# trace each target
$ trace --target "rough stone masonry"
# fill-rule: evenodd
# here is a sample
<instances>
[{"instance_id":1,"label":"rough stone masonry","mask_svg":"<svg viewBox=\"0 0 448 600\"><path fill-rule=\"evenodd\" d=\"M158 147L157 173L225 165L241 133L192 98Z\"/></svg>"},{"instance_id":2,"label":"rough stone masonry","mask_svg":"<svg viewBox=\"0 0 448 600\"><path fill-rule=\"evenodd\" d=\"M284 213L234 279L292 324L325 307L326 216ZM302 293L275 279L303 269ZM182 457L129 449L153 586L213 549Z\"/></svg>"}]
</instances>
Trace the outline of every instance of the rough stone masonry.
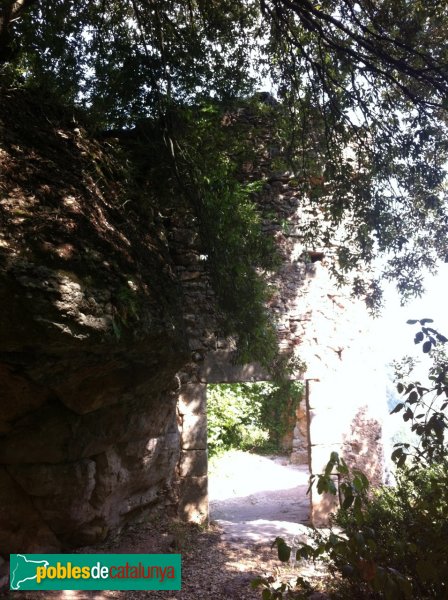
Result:
<instances>
[{"instance_id":1,"label":"rough stone masonry","mask_svg":"<svg viewBox=\"0 0 448 600\"><path fill-rule=\"evenodd\" d=\"M275 151L265 142L265 152L260 154L256 162L243 165L242 174L247 180L264 179L264 188L255 197L265 218L264 227L266 234L274 236L282 261L280 269L270 280L277 290L269 306L275 320L280 351L297 357L306 367L292 376L305 382L305 394L297 412L297 421L291 432L291 462L308 465L311 473L321 473L333 450L343 455L349 465L363 470L374 484L382 483L384 467L382 424L386 412L385 381L380 359L372 341L373 324L363 303L352 298L348 288L338 288L330 275L329 267L333 258L332 249L307 246L300 242L300 229L311 216L299 195L294 177L288 172L272 172L271 155ZM171 215L170 246L175 249L173 257L184 292L185 318L192 360L178 375L182 385L178 405L178 419L181 436L181 453L178 471L180 490L179 513L182 518L201 522L208 517L206 435L206 383L244 382L268 379L267 375L256 365L234 366L232 341L220 339L216 334L213 294L204 264L201 259L192 215L188 213ZM310 498L310 520L316 525L325 523L335 498L320 497L314 489ZM263 129L263 124L248 110L240 110L237 121Z\"/></svg>"},{"instance_id":2,"label":"rough stone masonry","mask_svg":"<svg viewBox=\"0 0 448 600\"><path fill-rule=\"evenodd\" d=\"M256 365L233 366L231 343L216 336L216 306L199 244L196 220L189 210L178 208L163 215L140 213L122 180L112 147L93 142L63 114L30 97L22 99L19 92L9 91L0 98L0 160L1 176L0 223L0 553L57 551L94 543L156 506L166 507L175 497L179 516L198 521L207 519L206 382L258 380L266 377ZM265 232L274 236L282 256L282 267L272 282L278 287L271 303L281 349L295 353L308 367L295 375L306 382L307 395L300 408L292 442L292 460L307 463L317 473L333 448L344 452L346 458L382 479L381 410L382 387L366 337L367 318L363 307L331 282L326 265L332 250L300 246L296 233L307 213L299 212L294 182L287 173L274 173L268 154L254 164L243 165L244 177L265 179L264 188L255 199L271 213L265 221ZM312 516L316 523L325 516L325 508L312 496ZM14 119L20 105L20 115L29 114L34 126L31 131L26 118ZM250 124L254 115L241 111L239 118Z\"/></svg>"}]
</instances>

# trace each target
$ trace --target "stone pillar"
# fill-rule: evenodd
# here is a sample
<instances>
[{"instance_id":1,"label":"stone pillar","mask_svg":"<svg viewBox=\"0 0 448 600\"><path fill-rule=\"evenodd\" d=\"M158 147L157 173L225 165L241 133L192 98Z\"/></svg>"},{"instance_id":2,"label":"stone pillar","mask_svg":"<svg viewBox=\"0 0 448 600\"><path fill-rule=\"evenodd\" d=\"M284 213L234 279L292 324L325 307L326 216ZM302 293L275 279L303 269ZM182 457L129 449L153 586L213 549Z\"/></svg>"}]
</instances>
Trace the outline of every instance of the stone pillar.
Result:
<instances>
[{"instance_id":1,"label":"stone pillar","mask_svg":"<svg viewBox=\"0 0 448 600\"><path fill-rule=\"evenodd\" d=\"M182 520L190 522L203 523L207 522L209 513L208 502L207 453L207 426L206 403L206 385L202 383L198 384L189 383L182 386L179 397L178 410L180 421L181 452L178 470L180 481L180 495L178 509L179 516Z\"/></svg>"},{"instance_id":2,"label":"stone pillar","mask_svg":"<svg viewBox=\"0 0 448 600\"><path fill-rule=\"evenodd\" d=\"M309 423L307 405L307 399L305 395L301 400L296 412L296 424L293 432L292 451L290 459L292 464L303 465L310 465L309 436Z\"/></svg>"},{"instance_id":3,"label":"stone pillar","mask_svg":"<svg viewBox=\"0 0 448 600\"><path fill-rule=\"evenodd\" d=\"M325 384L317 380L306 380L306 401L309 413L309 433L310 473L316 475L322 473L330 458L331 452L335 451L341 454L344 423L342 422L341 415L337 413L339 407L334 403L334 394L330 394ZM336 510L338 506L338 498L329 494L318 494L315 483L311 490L311 520L314 526L320 526L327 525L329 513Z\"/></svg>"}]
</instances>

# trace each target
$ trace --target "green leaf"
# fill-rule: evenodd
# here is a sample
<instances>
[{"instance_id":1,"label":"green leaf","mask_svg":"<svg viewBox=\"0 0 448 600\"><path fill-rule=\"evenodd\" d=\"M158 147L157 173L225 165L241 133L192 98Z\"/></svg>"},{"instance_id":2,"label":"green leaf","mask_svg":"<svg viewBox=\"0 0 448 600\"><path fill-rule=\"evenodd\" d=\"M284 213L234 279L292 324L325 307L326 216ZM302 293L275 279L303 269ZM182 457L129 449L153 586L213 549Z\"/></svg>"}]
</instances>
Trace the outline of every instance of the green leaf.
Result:
<instances>
[{"instance_id":1,"label":"green leaf","mask_svg":"<svg viewBox=\"0 0 448 600\"><path fill-rule=\"evenodd\" d=\"M361 523L363 519L362 510L362 501L360 495L355 498L353 509L353 513L357 522Z\"/></svg>"},{"instance_id":2,"label":"green leaf","mask_svg":"<svg viewBox=\"0 0 448 600\"><path fill-rule=\"evenodd\" d=\"M417 391L413 390L409 396L407 400L407 401L409 404L413 404L417 402L419 397Z\"/></svg>"},{"instance_id":3,"label":"green leaf","mask_svg":"<svg viewBox=\"0 0 448 600\"><path fill-rule=\"evenodd\" d=\"M262 600L271 600L272 597L271 594L270 590L266 589L264 589L262 593Z\"/></svg>"},{"instance_id":4,"label":"green leaf","mask_svg":"<svg viewBox=\"0 0 448 600\"><path fill-rule=\"evenodd\" d=\"M265 583L265 579L259 576L251 580L250 585L252 589L255 589L259 587Z\"/></svg>"},{"instance_id":5,"label":"green leaf","mask_svg":"<svg viewBox=\"0 0 448 600\"><path fill-rule=\"evenodd\" d=\"M417 333L414 338L414 343L417 344L424 340L424 335L421 331Z\"/></svg>"},{"instance_id":6,"label":"green leaf","mask_svg":"<svg viewBox=\"0 0 448 600\"><path fill-rule=\"evenodd\" d=\"M291 552L291 548L286 545L280 545L278 548L278 558L283 562L288 562L290 558Z\"/></svg>"},{"instance_id":7,"label":"green leaf","mask_svg":"<svg viewBox=\"0 0 448 600\"><path fill-rule=\"evenodd\" d=\"M349 473L349 469L346 463L342 457L340 460L340 464L338 465L337 472L341 475L348 475Z\"/></svg>"},{"instance_id":8,"label":"green leaf","mask_svg":"<svg viewBox=\"0 0 448 600\"><path fill-rule=\"evenodd\" d=\"M413 413L411 409L409 408L408 407L403 415L403 420L406 422L411 419L412 419L413 415Z\"/></svg>"},{"instance_id":9,"label":"green leaf","mask_svg":"<svg viewBox=\"0 0 448 600\"><path fill-rule=\"evenodd\" d=\"M404 465L406 461L407 457L407 455L403 453L400 457L397 462L397 468L402 468Z\"/></svg>"},{"instance_id":10,"label":"green leaf","mask_svg":"<svg viewBox=\"0 0 448 600\"><path fill-rule=\"evenodd\" d=\"M337 489L335 483L331 477L328 481L327 490L327 492L333 495L336 495L337 493Z\"/></svg>"},{"instance_id":11,"label":"green leaf","mask_svg":"<svg viewBox=\"0 0 448 600\"><path fill-rule=\"evenodd\" d=\"M429 353L431 349L432 346L431 341L427 340L423 345L422 349L424 353Z\"/></svg>"},{"instance_id":12,"label":"green leaf","mask_svg":"<svg viewBox=\"0 0 448 600\"><path fill-rule=\"evenodd\" d=\"M286 543L283 538L277 537L274 541L272 545L277 545L278 557L282 562L288 562L290 558L291 552L291 547L289 547Z\"/></svg>"},{"instance_id":13,"label":"green leaf","mask_svg":"<svg viewBox=\"0 0 448 600\"><path fill-rule=\"evenodd\" d=\"M399 447L392 452L391 456L391 460L395 462L397 462L403 455L403 451L402 447Z\"/></svg>"},{"instance_id":14,"label":"green leaf","mask_svg":"<svg viewBox=\"0 0 448 600\"><path fill-rule=\"evenodd\" d=\"M347 495L344 499L342 506L343 509L346 510L352 506L354 500L354 496L352 495Z\"/></svg>"},{"instance_id":15,"label":"green leaf","mask_svg":"<svg viewBox=\"0 0 448 600\"><path fill-rule=\"evenodd\" d=\"M355 489L358 493L362 492L364 488L363 484L360 478L356 476L353 480L353 485Z\"/></svg>"},{"instance_id":16,"label":"green leaf","mask_svg":"<svg viewBox=\"0 0 448 600\"><path fill-rule=\"evenodd\" d=\"M317 490L318 494L321 494L325 492L327 488L326 479L325 481L324 477L319 477L317 485Z\"/></svg>"},{"instance_id":17,"label":"green leaf","mask_svg":"<svg viewBox=\"0 0 448 600\"><path fill-rule=\"evenodd\" d=\"M353 470L353 472L356 476L358 478L361 480L363 489L368 489L368 488L370 484L369 480L365 474L361 471L357 470Z\"/></svg>"}]
</instances>

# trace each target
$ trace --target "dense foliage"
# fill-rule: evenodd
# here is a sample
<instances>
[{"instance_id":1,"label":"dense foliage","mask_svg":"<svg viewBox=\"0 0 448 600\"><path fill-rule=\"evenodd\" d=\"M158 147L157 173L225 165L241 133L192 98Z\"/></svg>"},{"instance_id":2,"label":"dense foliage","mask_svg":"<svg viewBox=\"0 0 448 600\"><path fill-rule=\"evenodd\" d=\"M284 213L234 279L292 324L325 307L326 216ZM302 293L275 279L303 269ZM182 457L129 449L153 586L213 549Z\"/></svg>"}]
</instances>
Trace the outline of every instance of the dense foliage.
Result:
<instances>
[{"instance_id":1,"label":"dense foliage","mask_svg":"<svg viewBox=\"0 0 448 600\"><path fill-rule=\"evenodd\" d=\"M406 598L420 599L429 598L441 599L446 597L448 589L446 542L448 538L448 497L446 493L448 482L448 463L446 460L428 467L419 466L415 469L405 468L397 472L397 483L395 488L383 488L374 494L371 500L365 503L361 519L355 518L350 511L339 511L336 522L349 537L351 544L337 544L329 551L334 569L347 575L347 588L358 594L375 591L379 594L391 599Z\"/></svg>"},{"instance_id":2,"label":"dense foliage","mask_svg":"<svg viewBox=\"0 0 448 600\"><path fill-rule=\"evenodd\" d=\"M286 434L301 398L304 386L299 382L289 382L287 388L276 383L270 382L229 384L208 385L207 390L208 448L211 456L219 453L224 450L237 449L277 452L281 449L280 445L282 436Z\"/></svg>"},{"instance_id":3,"label":"dense foliage","mask_svg":"<svg viewBox=\"0 0 448 600\"><path fill-rule=\"evenodd\" d=\"M418 443L413 447L409 444L398 444L391 457L397 462L396 483L392 488L384 486L370 493L368 480L362 472L350 470L342 458L333 453L324 473L315 477L319 493L339 494L340 507L334 518L335 529L328 535L316 531L314 544L303 544L296 552L297 559L324 560L337 578L334 591L335 598L363 598L395 600L413 600L440 599L448 597L448 562L445 543L448 538L448 447L446 436L448 429L447 409L448 403L448 360L443 348L448 339L429 325L430 319L423 319L409 324L419 323L420 330L415 337L415 343L422 344L423 352L431 354L433 361L429 374L429 383L424 386L419 382L398 383L398 391L404 395L404 401L398 404L396 412L403 411L403 417L417 435ZM264 588L264 599L303 598L312 589L309 583L299 577L296 590L286 584L259 578L256 583ZM280 560L289 560L293 549L282 539L277 537L276 543ZM334 480L335 475L340 482L337 490Z\"/></svg>"},{"instance_id":4,"label":"dense foliage","mask_svg":"<svg viewBox=\"0 0 448 600\"><path fill-rule=\"evenodd\" d=\"M263 275L275 269L278 261L273 239L263 234L262 227L263 216L256 206L252 196L261 189L262 182L256 179L249 181L242 180L240 174L242 161L253 159L255 151L249 137L255 129L236 121L223 127L223 108L215 102L209 100L194 107L172 108L165 116L162 123L155 127L152 122L140 123L131 139L126 140L127 147L132 149L134 162L138 162L142 180L149 179L152 196L162 215L166 214L167 209L186 208L192 210L201 238L201 248L221 311L221 334L226 335L238 334L238 357L241 362L257 360L274 374L276 359L276 336L266 308L270 292ZM271 118L270 109L255 99L239 102L239 108L252 117ZM176 132L167 146L164 140L164 125L167 121ZM232 115L238 106L229 106L228 111Z\"/></svg>"},{"instance_id":5,"label":"dense foliage","mask_svg":"<svg viewBox=\"0 0 448 600\"><path fill-rule=\"evenodd\" d=\"M448 53L444 35L448 25L448 0L419 1L399 0L323 0L317 3L312 0L122 0L3 0L0 7L0 77L3 84L42 90L83 109L94 131L118 135L147 119L156 120L159 146L163 146L164 167L171 175L174 191L194 206L214 283L224 282L219 295L232 333L252 330L243 344L243 354L263 355L262 346L268 347L263 362L272 360L272 336L263 307L266 292L255 273L269 267L246 191L237 186L235 165L244 157L233 154L231 136L222 139L217 118L203 119L212 102L223 111L237 99L250 97L260 86L271 85L279 101L275 125L281 151L277 166L293 170L297 187L297 202L307 208L311 219L304 221L300 236L305 247L332 246L335 250L334 275L342 282L350 280L354 290L374 308L381 303L380 278L395 280L404 297L422 292L422 268L435 269L436 260L448 257L445 170L448 146L446 131ZM369 271L379 253L386 257L380 277ZM250 302L252 293L254 310L240 310L234 297ZM228 282L234 278L237 283L231 301ZM139 154L148 154L152 146L143 144ZM252 241L246 245L246 230Z\"/></svg>"}]
</instances>

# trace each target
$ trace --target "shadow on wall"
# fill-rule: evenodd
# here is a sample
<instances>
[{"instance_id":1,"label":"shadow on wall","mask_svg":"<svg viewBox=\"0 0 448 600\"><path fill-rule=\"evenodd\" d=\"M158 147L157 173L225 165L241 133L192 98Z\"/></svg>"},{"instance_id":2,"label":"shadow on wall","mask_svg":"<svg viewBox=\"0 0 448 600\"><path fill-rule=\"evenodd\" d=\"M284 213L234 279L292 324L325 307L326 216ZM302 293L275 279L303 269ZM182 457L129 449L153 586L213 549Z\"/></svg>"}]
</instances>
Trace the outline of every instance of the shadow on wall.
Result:
<instances>
[{"instance_id":1,"label":"shadow on wall","mask_svg":"<svg viewBox=\"0 0 448 600\"><path fill-rule=\"evenodd\" d=\"M178 515L182 520L198 523L206 523L208 519L208 489L207 466L207 426L206 405L206 388L204 384L186 384L181 390L178 405L178 423L180 431L181 451L178 467L178 492L179 496Z\"/></svg>"}]
</instances>

